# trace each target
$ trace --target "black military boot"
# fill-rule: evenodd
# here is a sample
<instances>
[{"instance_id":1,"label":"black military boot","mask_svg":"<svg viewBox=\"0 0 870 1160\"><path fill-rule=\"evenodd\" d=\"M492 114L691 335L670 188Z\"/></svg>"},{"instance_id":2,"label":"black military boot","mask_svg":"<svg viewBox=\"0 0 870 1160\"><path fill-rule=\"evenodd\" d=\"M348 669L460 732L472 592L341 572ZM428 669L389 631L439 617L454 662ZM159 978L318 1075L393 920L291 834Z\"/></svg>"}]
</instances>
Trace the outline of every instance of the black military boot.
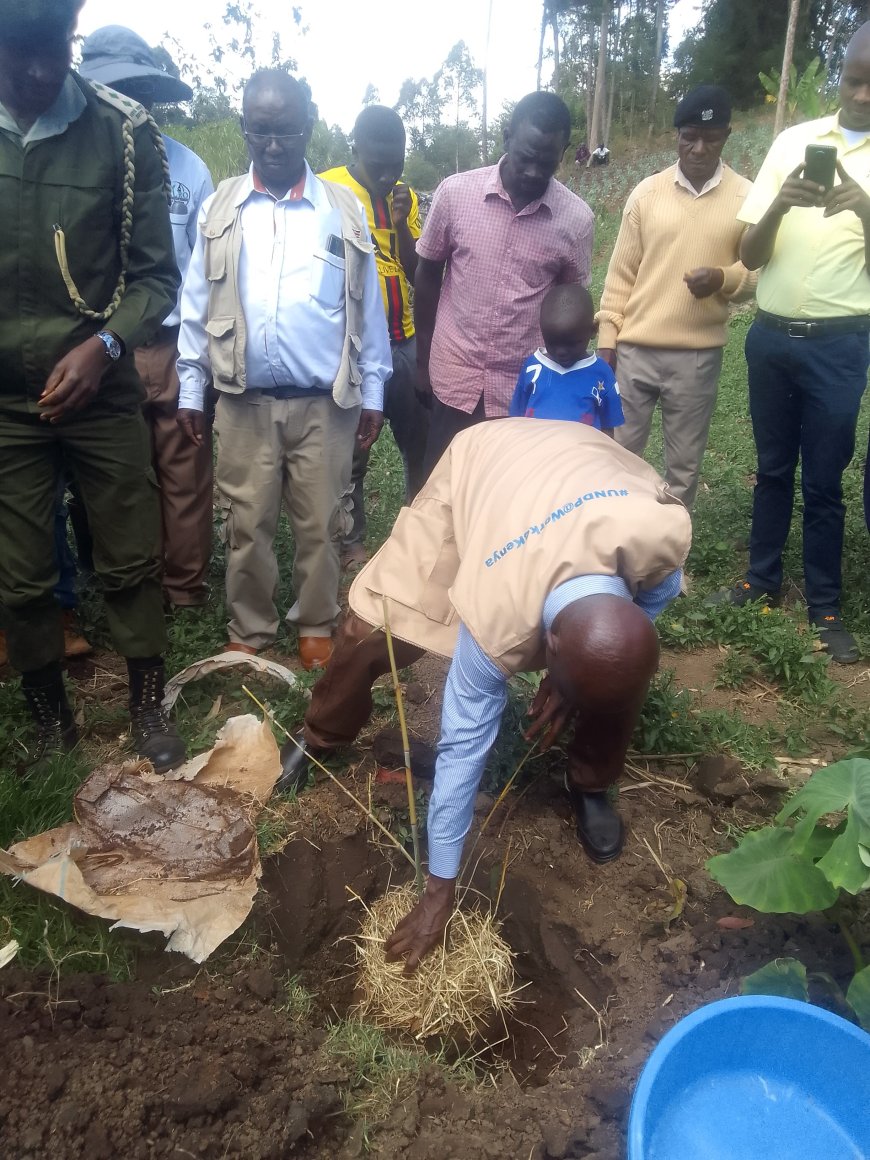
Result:
<instances>
[{"instance_id":1,"label":"black military boot","mask_svg":"<svg viewBox=\"0 0 870 1160\"><path fill-rule=\"evenodd\" d=\"M56 663L34 672L24 674L22 678L22 690L36 725L37 732L36 743L32 751L21 764L21 768L26 768L69 752L77 742L77 733L72 711L67 698L60 664Z\"/></svg>"},{"instance_id":2,"label":"black military boot","mask_svg":"<svg viewBox=\"0 0 870 1160\"><path fill-rule=\"evenodd\" d=\"M163 773L180 765L187 757L185 744L162 707L165 679L164 665L160 658L127 658L132 732L132 744L137 755L150 761L156 772Z\"/></svg>"}]
</instances>

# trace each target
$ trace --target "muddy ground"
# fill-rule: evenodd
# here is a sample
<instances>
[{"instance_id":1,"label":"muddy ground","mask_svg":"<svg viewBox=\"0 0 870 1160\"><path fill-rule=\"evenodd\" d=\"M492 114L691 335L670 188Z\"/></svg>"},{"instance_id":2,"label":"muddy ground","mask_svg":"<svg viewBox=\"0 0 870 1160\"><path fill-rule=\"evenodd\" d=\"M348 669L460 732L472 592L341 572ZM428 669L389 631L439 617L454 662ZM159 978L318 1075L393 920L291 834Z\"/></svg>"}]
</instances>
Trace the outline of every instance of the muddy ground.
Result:
<instances>
[{"instance_id":1,"label":"muddy ground","mask_svg":"<svg viewBox=\"0 0 870 1160\"><path fill-rule=\"evenodd\" d=\"M486 892L509 861L500 911L524 989L516 1016L490 1034L505 1041L478 1059L480 1085L463 1087L434 1062L411 1080L398 1078L390 1109L366 1130L345 1111L346 1100L365 1092L366 1079L330 1046L327 1028L352 1010L355 996L349 965L360 910L347 888L366 900L375 897L397 871L353 808L325 776L300 798L287 846L268 860L252 923L266 952L208 968L156 952L141 963L137 982L113 984L96 975L76 976L66 964L51 977L8 968L0 974L0 1042L5 1070L0 1103L0 1155L21 1160L133 1157L349 1158L365 1154L407 1160L561 1160L566 1157L613 1160L623 1155L625 1126L634 1081L654 1044L678 1018L703 1003L737 992L741 977L779 954L795 954L811 968L848 976L849 956L833 929L820 920L755 917L733 905L702 869L705 858L727 846L729 832L768 820L780 799L776 778L741 774L728 765L693 768L691 760L638 764L619 794L629 836L621 859L602 868L589 863L577 845L561 787L552 771L534 774L501 806L474 852L474 886ZM377 782L368 738L352 756L348 782L394 820L401 810L401 788ZM438 714L438 665L418 665L412 725L423 740L432 741ZM288 1010L284 980L290 971L315 995L311 1011ZM679 674L682 685L703 690L716 658L690 653L692 671ZM676 908L673 879L685 883L685 905ZM494 803L483 793L478 798L478 824ZM739 930L721 919L746 918Z\"/></svg>"}]
</instances>

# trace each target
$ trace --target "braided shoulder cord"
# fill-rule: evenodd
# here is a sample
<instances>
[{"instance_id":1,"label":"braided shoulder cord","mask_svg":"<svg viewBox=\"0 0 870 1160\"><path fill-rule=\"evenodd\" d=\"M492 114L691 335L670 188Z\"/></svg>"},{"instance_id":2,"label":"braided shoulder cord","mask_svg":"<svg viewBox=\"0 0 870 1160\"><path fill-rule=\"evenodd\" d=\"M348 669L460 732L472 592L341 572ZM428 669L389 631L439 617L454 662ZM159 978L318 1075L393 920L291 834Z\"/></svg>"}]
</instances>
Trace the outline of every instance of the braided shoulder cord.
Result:
<instances>
[{"instance_id":1,"label":"braided shoulder cord","mask_svg":"<svg viewBox=\"0 0 870 1160\"><path fill-rule=\"evenodd\" d=\"M95 311L89 307L81 295L69 269L64 231L58 223L54 225L54 239L56 255L60 271L71 300L81 315L99 322L105 322L115 313L125 293L130 243L132 238L133 210L135 191L135 145L132 120L127 116L122 123L122 137L124 146L123 163L123 193L121 205L121 223L119 243L120 272L116 286L109 303L102 311ZM171 197L171 184L167 155L160 130L149 113L147 121L154 145L161 160L164 189L168 204Z\"/></svg>"}]
</instances>

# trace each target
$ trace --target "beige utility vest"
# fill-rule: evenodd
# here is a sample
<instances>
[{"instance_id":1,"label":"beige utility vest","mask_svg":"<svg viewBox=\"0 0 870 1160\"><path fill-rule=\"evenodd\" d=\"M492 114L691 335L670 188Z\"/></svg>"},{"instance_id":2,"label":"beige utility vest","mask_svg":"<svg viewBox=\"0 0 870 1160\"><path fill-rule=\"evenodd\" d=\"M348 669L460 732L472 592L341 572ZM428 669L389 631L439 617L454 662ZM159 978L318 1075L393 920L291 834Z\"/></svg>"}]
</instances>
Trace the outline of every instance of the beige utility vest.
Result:
<instances>
[{"instance_id":1,"label":"beige utility vest","mask_svg":"<svg viewBox=\"0 0 870 1160\"><path fill-rule=\"evenodd\" d=\"M248 192L248 174L220 182L201 228L205 243L204 266L209 288L207 331L209 357L215 386L226 393L241 394L246 388L245 350L247 333L243 307L238 294L238 278L242 241L240 213ZM330 205L340 211L345 254L345 302L346 324L344 344L339 370L333 386L333 399L339 407L346 409L361 405L361 378L358 362L363 324L363 294L367 259L375 248L363 238L361 205L349 189L320 180Z\"/></svg>"},{"instance_id":2,"label":"beige utility vest","mask_svg":"<svg viewBox=\"0 0 870 1160\"><path fill-rule=\"evenodd\" d=\"M545 667L542 619L544 600L554 588L578 574L621 576L632 593L655 586L684 563L691 541L691 522L687 510L650 466L603 434L581 423L518 418L496 420L472 427L456 436L412 506L401 510L390 538L358 575L350 591L350 607L364 620L379 627L384 625L383 599L386 595L391 632L399 638L447 657L452 655L460 622L464 623L487 655L507 674Z\"/></svg>"}]
</instances>

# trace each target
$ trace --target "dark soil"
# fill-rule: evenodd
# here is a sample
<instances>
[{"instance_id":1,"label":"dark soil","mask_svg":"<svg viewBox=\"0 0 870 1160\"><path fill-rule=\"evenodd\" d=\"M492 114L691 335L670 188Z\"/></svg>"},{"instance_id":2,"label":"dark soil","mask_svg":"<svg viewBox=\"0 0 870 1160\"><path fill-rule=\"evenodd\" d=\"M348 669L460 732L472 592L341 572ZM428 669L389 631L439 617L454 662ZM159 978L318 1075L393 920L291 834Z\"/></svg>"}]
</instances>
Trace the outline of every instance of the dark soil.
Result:
<instances>
[{"instance_id":1,"label":"dark soil","mask_svg":"<svg viewBox=\"0 0 870 1160\"><path fill-rule=\"evenodd\" d=\"M460 1091L433 1062L415 1084L401 1083L388 1119L369 1128L365 1143L374 1155L405 1160L614 1160L624 1154L624 1132L634 1081L656 1041L676 1020L701 1004L737 992L741 977L778 955L796 955L810 968L842 979L849 974L849 956L836 931L822 920L753 916L733 905L705 873L704 860L728 844L728 827L756 826L769 818L779 800L765 780L721 770L730 792L717 795L715 769L699 776L679 763L657 765L646 781L626 780L619 800L629 833L623 857L608 866L593 866L578 847L560 785L546 772L521 785L498 810L474 853L475 887L491 894L507 858L508 870L500 911L524 989L516 1018L492 1033L504 1041L481 1060L482 1086ZM263 944L277 947L273 957L205 970L171 955L149 964L149 980L115 985L95 976L75 976L66 964L51 978L7 968L0 973L0 1049L5 1069L0 1111L0 1155L20 1160L132 1157L352 1158L363 1154L363 1132L343 1110L343 1098L363 1082L330 1053L325 1030L330 1020L347 1015L354 1001L350 943L361 909L350 892L368 901L405 869L380 847L348 800L324 777L299 800L294 839L267 864L254 918ZM403 787L377 782L369 738L353 756L348 783L365 801L370 788L375 810L400 810ZM414 674L422 692L412 710L412 725L423 740L433 741L440 667L430 661ZM281 1009L288 970L316 995L314 1013L302 1022ZM675 915L669 878L686 883L685 906ZM736 915L752 923L739 930L718 922ZM475 829L493 804L480 794Z\"/></svg>"}]
</instances>

